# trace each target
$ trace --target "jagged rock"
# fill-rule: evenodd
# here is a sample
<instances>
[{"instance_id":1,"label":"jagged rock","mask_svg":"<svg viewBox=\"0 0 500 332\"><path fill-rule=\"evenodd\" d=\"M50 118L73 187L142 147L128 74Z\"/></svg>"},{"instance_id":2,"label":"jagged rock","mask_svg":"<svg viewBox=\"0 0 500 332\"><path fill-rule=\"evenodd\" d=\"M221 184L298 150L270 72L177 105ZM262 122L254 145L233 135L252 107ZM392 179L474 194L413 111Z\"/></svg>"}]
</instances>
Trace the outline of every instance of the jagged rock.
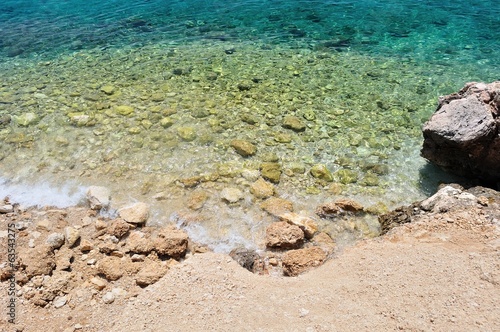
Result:
<instances>
[{"instance_id":1,"label":"jagged rock","mask_svg":"<svg viewBox=\"0 0 500 332\"><path fill-rule=\"evenodd\" d=\"M327 256L324 250L318 247L311 247L307 248L287 251L282 257L283 270L285 275L290 276L296 276L313 268L321 265L326 260Z\"/></svg>"},{"instance_id":2,"label":"jagged rock","mask_svg":"<svg viewBox=\"0 0 500 332\"><path fill-rule=\"evenodd\" d=\"M500 136L498 135L500 123L497 118L500 113L500 80L489 84L472 82L467 84L457 93L441 97L436 111L424 125L423 130L424 141L421 155L433 163L450 172L463 176L494 182L500 181Z\"/></svg>"},{"instance_id":3,"label":"jagged rock","mask_svg":"<svg viewBox=\"0 0 500 332\"><path fill-rule=\"evenodd\" d=\"M99 210L103 208L107 208L109 206L111 197L111 193L109 189L105 187L99 186L90 186L87 190L86 196L92 210Z\"/></svg>"},{"instance_id":4,"label":"jagged rock","mask_svg":"<svg viewBox=\"0 0 500 332\"><path fill-rule=\"evenodd\" d=\"M123 237L129 231L130 227L130 225L125 221L121 219L115 219L107 229L107 233L116 237L119 239Z\"/></svg>"},{"instance_id":5,"label":"jagged rock","mask_svg":"<svg viewBox=\"0 0 500 332\"><path fill-rule=\"evenodd\" d=\"M149 216L149 211L150 207L147 203L137 202L119 209L118 212L119 216L127 222L134 224L142 224L146 222Z\"/></svg>"},{"instance_id":6,"label":"jagged rock","mask_svg":"<svg viewBox=\"0 0 500 332\"><path fill-rule=\"evenodd\" d=\"M311 239L318 229L316 222L312 219L306 216L303 216L299 214L291 212L287 212L280 215L279 216L280 219L289 223L296 226L300 227L304 233L307 239Z\"/></svg>"},{"instance_id":7,"label":"jagged rock","mask_svg":"<svg viewBox=\"0 0 500 332\"><path fill-rule=\"evenodd\" d=\"M349 213L358 213L364 211L364 209L362 205L352 200L346 199L341 199L334 202L325 203L321 205L316 208L316 214L322 218L329 217L333 217L344 214Z\"/></svg>"},{"instance_id":8,"label":"jagged rock","mask_svg":"<svg viewBox=\"0 0 500 332\"><path fill-rule=\"evenodd\" d=\"M311 241L314 245L319 247L323 249L328 255L333 253L336 247L335 241L326 233L324 232L320 232L315 235L311 240Z\"/></svg>"},{"instance_id":9,"label":"jagged rock","mask_svg":"<svg viewBox=\"0 0 500 332\"><path fill-rule=\"evenodd\" d=\"M299 248L303 244L304 240L304 233L300 227L290 224L286 222L275 222L268 226L266 230L266 246L270 248L290 249Z\"/></svg>"},{"instance_id":10,"label":"jagged rock","mask_svg":"<svg viewBox=\"0 0 500 332\"><path fill-rule=\"evenodd\" d=\"M275 162L263 162L260 166L261 173L263 178L273 183L278 184L280 181L282 170L281 166L279 163Z\"/></svg>"},{"instance_id":11,"label":"jagged rock","mask_svg":"<svg viewBox=\"0 0 500 332\"><path fill-rule=\"evenodd\" d=\"M176 228L172 226L173 227L165 227L158 233L158 237L154 241L153 247L155 251L160 255L166 255L173 258L178 259L184 257L186 253L188 244L188 235L183 231Z\"/></svg>"}]
</instances>

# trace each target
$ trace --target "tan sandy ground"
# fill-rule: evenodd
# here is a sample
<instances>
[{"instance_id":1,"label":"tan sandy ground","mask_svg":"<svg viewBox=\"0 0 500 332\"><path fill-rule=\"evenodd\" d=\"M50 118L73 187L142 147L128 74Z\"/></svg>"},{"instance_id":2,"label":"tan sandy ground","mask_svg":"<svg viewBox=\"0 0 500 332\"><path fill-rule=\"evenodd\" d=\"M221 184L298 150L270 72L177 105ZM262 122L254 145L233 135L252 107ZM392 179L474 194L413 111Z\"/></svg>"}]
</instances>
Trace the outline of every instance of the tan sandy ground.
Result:
<instances>
[{"instance_id":1,"label":"tan sandy ground","mask_svg":"<svg viewBox=\"0 0 500 332\"><path fill-rule=\"evenodd\" d=\"M197 254L176 265L159 282L139 291L137 297L119 298L112 304L105 304L98 298L72 298L72 305L66 305L59 309L36 307L19 299L16 325L6 324L4 314L0 326L2 331L263 331L500 331L500 266L499 253L500 243L498 226L487 220L479 213L469 213L462 219L464 213L410 224L397 228L384 237L364 241L339 253L320 268L295 278L255 275L242 268L228 256L214 253ZM7 284L1 284L0 293L6 304Z\"/></svg>"}]
</instances>

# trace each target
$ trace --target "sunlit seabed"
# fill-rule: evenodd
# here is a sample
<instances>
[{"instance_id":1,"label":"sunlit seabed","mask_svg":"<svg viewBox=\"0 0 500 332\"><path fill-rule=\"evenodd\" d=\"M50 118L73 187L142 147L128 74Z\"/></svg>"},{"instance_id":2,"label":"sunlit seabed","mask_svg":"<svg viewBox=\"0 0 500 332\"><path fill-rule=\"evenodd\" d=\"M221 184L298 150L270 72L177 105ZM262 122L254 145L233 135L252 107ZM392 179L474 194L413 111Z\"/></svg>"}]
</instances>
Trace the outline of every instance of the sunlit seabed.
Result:
<instances>
[{"instance_id":1,"label":"sunlit seabed","mask_svg":"<svg viewBox=\"0 0 500 332\"><path fill-rule=\"evenodd\" d=\"M151 224L175 223L189 231L192 238L220 251L228 251L236 245L263 248L264 229L272 220L248 191L263 162L278 161L283 172L276 188L279 196L293 201L295 210L312 217L317 204L343 197L357 200L367 207L383 203L388 209L420 199L431 193L438 181L449 181L439 172L433 174L419 154L421 143L421 126L435 109L438 96L456 91L467 81L487 81L498 79L498 55L487 51L499 42L492 34L489 43L480 38L467 38L457 24L471 28L475 23L476 15L460 20L453 15L445 22L439 21L442 12L422 16L417 7L404 7L413 14L402 21L396 6L389 6L380 27L375 19L380 7L363 7L364 25L348 15L342 19L336 11L293 10L277 16L280 3L264 17L260 12L248 20L241 5L234 4L229 15L226 7L208 3L197 11L174 2L177 19L165 25L166 16L144 4L133 11L103 9L98 17L109 23L99 25L81 15L62 15L58 21L31 21L26 36L24 45L12 44L21 31L12 28L17 16L3 22L2 59L0 66L0 121L2 192L21 198L28 188L39 188L53 196L52 205L62 205L82 199L81 186L104 185L113 189L113 208L138 200L152 204ZM377 232L376 216L336 222L318 220L320 226L342 244ZM256 145L257 154L244 159L229 146L232 139L244 139ZM244 198L237 204L224 203L219 193L228 186L243 190ZM335 175L334 183L311 177L310 168L322 163ZM185 206L193 192L204 192L208 198L201 210L191 211ZM282 127L285 116L296 116L307 128L299 132ZM76 195L65 204L49 187ZM61 5L41 14L53 17L65 7ZM62 28L51 34L41 28L52 24ZM339 4L350 13L360 4ZM428 24L414 25L425 16ZM48 203L29 196L33 203ZM256 1L246 11L255 11Z\"/></svg>"}]
</instances>

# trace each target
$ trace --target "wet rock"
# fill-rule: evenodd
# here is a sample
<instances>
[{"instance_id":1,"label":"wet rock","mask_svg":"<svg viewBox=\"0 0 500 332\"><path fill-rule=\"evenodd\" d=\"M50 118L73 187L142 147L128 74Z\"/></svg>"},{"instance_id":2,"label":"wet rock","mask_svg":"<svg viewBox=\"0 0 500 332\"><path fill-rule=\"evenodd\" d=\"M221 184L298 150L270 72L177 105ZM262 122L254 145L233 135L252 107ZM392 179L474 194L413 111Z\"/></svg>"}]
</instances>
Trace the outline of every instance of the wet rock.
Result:
<instances>
[{"instance_id":1,"label":"wet rock","mask_svg":"<svg viewBox=\"0 0 500 332\"><path fill-rule=\"evenodd\" d=\"M268 180L273 183L277 184L280 182L281 172L282 174L282 169L280 164L275 162L265 162L260 165L261 174L264 179Z\"/></svg>"},{"instance_id":2,"label":"wet rock","mask_svg":"<svg viewBox=\"0 0 500 332\"><path fill-rule=\"evenodd\" d=\"M302 229L306 238L311 239L318 229L318 226L314 220L309 217L300 215L296 213L291 212L287 212L280 215L279 216L280 219L298 227Z\"/></svg>"},{"instance_id":3,"label":"wet rock","mask_svg":"<svg viewBox=\"0 0 500 332\"><path fill-rule=\"evenodd\" d=\"M165 275L168 270L168 268L166 265L159 262L150 262L141 268L135 278L136 284L142 287L145 287L154 283L161 279Z\"/></svg>"},{"instance_id":4,"label":"wet rock","mask_svg":"<svg viewBox=\"0 0 500 332\"><path fill-rule=\"evenodd\" d=\"M241 115L241 119L242 121L251 125L254 125L258 123L259 121L257 117L257 116L247 113L245 113Z\"/></svg>"},{"instance_id":5,"label":"wet rock","mask_svg":"<svg viewBox=\"0 0 500 332\"><path fill-rule=\"evenodd\" d=\"M134 112L134 108L130 106L124 105L119 105L114 108L115 113L116 113L123 116L131 116Z\"/></svg>"},{"instance_id":6,"label":"wet rock","mask_svg":"<svg viewBox=\"0 0 500 332\"><path fill-rule=\"evenodd\" d=\"M107 280L112 281L118 280L123 276L124 272L124 268L121 259L117 257L109 256L110 257L105 257L98 262L98 269L99 273L103 274Z\"/></svg>"},{"instance_id":7,"label":"wet rock","mask_svg":"<svg viewBox=\"0 0 500 332\"><path fill-rule=\"evenodd\" d=\"M118 215L124 220L129 223L134 224L142 224L146 222L149 216L149 211L150 207L147 203L137 202L122 208L118 210Z\"/></svg>"},{"instance_id":8,"label":"wet rock","mask_svg":"<svg viewBox=\"0 0 500 332\"><path fill-rule=\"evenodd\" d=\"M310 172L312 176L321 180L332 182L333 178L332 174L324 164L316 164L311 168Z\"/></svg>"},{"instance_id":9,"label":"wet rock","mask_svg":"<svg viewBox=\"0 0 500 332\"><path fill-rule=\"evenodd\" d=\"M208 200L208 195L206 192L202 191L197 191L199 192L194 192L189 195L187 199L187 207L193 210L198 210L202 208L207 200Z\"/></svg>"},{"instance_id":10,"label":"wet rock","mask_svg":"<svg viewBox=\"0 0 500 332\"><path fill-rule=\"evenodd\" d=\"M56 266L54 253L52 247L48 246L39 246L32 249L24 250L20 251L19 254L20 263L21 267L28 278L41 275L50 275Z\"/></svg>"},{"instance_id":11,"label":"wet rock","mask_svg":"<svg viewBox=\"0 0 500 332\"><path fill-rule=\"evenodd\" d=\"M276 222L268 226L266 230L266 246L270 248L291 249L298 248L303 245L304 239L304 233L300 227L290 224L286 222Z\"/></svg>"},{"instance_id":12,"label":"wet rock","mask_svg":"<svg viewBox=\"0 0 500 332\"><path fill-rule=\"evenodd\" d=\"M258 170L254 170L246 169L242 171L241 175L245 180L254 182L258 180L260 176L260 172Z\"/></svg>"},{"instance_id":13,"label":"wet rock","mask_svg":"<svg viewBox=\"0 0 500 332\"><path fill-rule=\"evenodd\" d=\"M306 127L306 126L299 117L293 116L286 116L284 117L282 126L287 129L290 129L294 131L299 132L305 131Z\"/></svg>"},{"instance_id":14,"label":"wet rock","mask_svg":"<svg viewBox=\"0 0 500 332\"><path fill-rule=\"evenodd\" d=\"M184 141L190 142L195 140L197 136L195 129L196 128L190 127L181 127L177 128L177 135Z\"/></svg>"},{"instance_id":15,"label":"wet rock","mask_svg":"<svg viewBox=\"0 0 500 332\"><path fill-rule=\"evenodd\" d=\"M68 247L71 247L76 244L76 243L80 238L80 231L72 227L68 226L69 227L65 227L64 232L65 230L65 235L66 243Z\"/></svg>"},{"instance_id":16,"label":"wet rock","mask_svg":"<svg viewBox=\"0 0 500 332\"><path fill-rule=\"evenodd\" d=\"M159 123L164 128L168 128L172 126L175 123L173 119L169 117L164 117L166 118L162 118Z\"/></svg>"},{"instance_id":17,"label":"wet rock","mask_svg":"<svg viewBox=\"0 0 500 332\"><path fill-rule=\"evenodd\" d=\"M253 156L256 152L257 151L256 146L249 142L244 140L237 139L231 141L230 146L239 154L244 157Z\"/></svg>"},{"instance_id":18,"label":"wet rock","mask_svg":"<svg viewBox=\"0 0 500 332\"><path fill-rule=\"evenodd\" d=\"M15 118L16 122L19 126L25 127L39 123L40 119L40 118L37 114L29 112L30 113L25 113Z\"/></svg>"},{"instance_id":19,"label":"wet rock","mask_svg":"<svg viewBox=\"0 0 500 332\"><path fill-rule=\"evenodd\" d=\"M285 275L290 276L296 276L302 273L310 270L323 264L327 257L327 256L324 250L318 247L311 247L300 249L287 251L282 257L283 270Z\"/></svg>"},{"instance_id":20,"label":"wet rock","mask_svg":"<svg viewBox=\"0 0 500 332\"><path fill-rule=\"evenodd\" d=\"M90 186L87 190L86 197L90 205L90 208L94 210L99 210L103 208L107 208L109 206L111 197L111 193L109 189L105 187L99 186Z\"/></svg>"},{"instance_id":21,"label":"wet rock","mask_svg":"<svg viewBox=\"0 0 500 332\"><path fill-rule=\"evenodd\" d=\"M107 95L111 95L115 93L116 89L114 86L108 85L104 85L106 86L102 86L100 90L106 94Z\"/></svg>"},{"instance_id":22,"label":"wet rock","mask_svg":"<svg viewBox=\"0 0 500 332\"><path fill-rule=\"evenodd\" d=\"M119 239L123 237L129 231L130 227L130 226L125 220L119 219L115 219L107 229L107 233L114 236Z\"/></svg>"},{"instance_id":23,"label":"wet rock","mask_svg":"<svg viewBox=\"0 0 500 332\"><path fill-rule=\"evenodd\" d=\"M274 185L268 182L261 178L258 179L258 180L251 184L250 188L250 192L257 198L262 199L268 198L274 195L275 191Z\"/></svg>"},{"instance_id":24,"label":"wet rock","mask_svg":"<svg viewBox=\"0 0 500 332\"><path fill-rule=\"evenodd\" d=\"M227 202L230 203L235 203L242 199L243 199L243 192L237 188L224 188L221 192L221 198Z\"/></svg>"},{"instance_id":25,"label":"wet rock","mask_svg":"<svg viewBox=\"0 0 500 332\"><path fill-rule=\"evenodd\" d=\"M184 257L187 251L188 245L188 235L182 230L180 230L172 226L173 227L165 227L158 233L158 237L154 241L154 249L159 255L163 255L177 259Z\"/></svg>"},{"instance_id":26,"label":"wet rock","mask_svg":"<svg viewBox=\"0 0 500 332\"><path fill-rule=\"evenodd\" d=\"M57 249L61 247L64 243L65 241L65 237L63 234L59 233L52 233L47 237L46 244L52 248L53 249Z\"/></svg>"},{"instance_id":27,"label":"wet rock","mask_svg":"<svg viewBox=\"0 0 500 332\"><path fill-rule=\"evenodd\" d=\"M343 184L357 183L358 179L358 175L355 171L348 169L341 169L337 171L333 174L333 176L334 180Z\"/></svg>"},{"instance_id":28,"label":"wet rock","mask_svg":"<svg viewBox=\"0 0 500 332\"><path fill-rule=\"evenodd\" d=\"M346 214L347 213L358 213L364 211L364 207L360 204L352 200L346 199L341 199L334 202L325 203L321 205L316 208L316 214L322 218L329 217L333 217Z\"/></svg>"},{"instance_id":29,"label":"wet rock","mask_svg":"<svg viewBox=\"0 0 500 332\"><path fill-rule=\"evenodd\" d=\"M465 85L459 92L440 98L438 106L435 112L423 127L424 144L421 152L422 156L445 170L463 176L477 178L495 183L500 181L500 138L498 134L500 124L495 120L500 114L500 80L489 84L472 82Z\"/></svg>"},{"instance_id":30,"label":"wet rock","mask_svg":"<svg viewBox=\"0 0 500 332\"><path fill-rule=\"evenodd\" d=\"M283 214L288 212L292 212L293 210L293 203L287 200L281 198L273 197L268 198L268 199L261 203L260 207L264 210L270 214L278 217Z\"/></svg>"}]
</instances>

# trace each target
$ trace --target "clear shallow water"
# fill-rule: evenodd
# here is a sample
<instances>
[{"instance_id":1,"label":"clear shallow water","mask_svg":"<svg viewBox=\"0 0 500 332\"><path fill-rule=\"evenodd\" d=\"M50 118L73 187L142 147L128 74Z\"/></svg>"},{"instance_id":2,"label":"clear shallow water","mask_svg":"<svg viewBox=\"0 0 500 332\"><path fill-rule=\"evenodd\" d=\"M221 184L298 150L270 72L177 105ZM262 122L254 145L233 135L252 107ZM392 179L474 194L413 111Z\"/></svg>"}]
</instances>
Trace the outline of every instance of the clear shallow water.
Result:
<instances>
[{"instance_id":1,"label":"clear shallow water","mask_svg":"<svg viewBox=\"0 0 500 332\"><path fill-rule=\"evenodd\" d=\"M6 1L0 3L0 152L2 175L12 183L26 184L46 181L54 186L101 184L113 187L115 206L138 199L153 204L153 223L175 222L189 229L193 237L225 252L237 244L262 247L263 232L271 220L248 191L262 162L276 160L284 171L276 188L278 196L292 200L296 210L312 216L316 204L340 197L355 198L367 206L383 202L388 208L422 198L444 176L429 169L419 155L422 124L434 110L438 96L456 91L466 82L499 80L500 48L499 10L490 0L471 3L464 1L358 1L354 2L312 1L85 1ZM343 242L371 233L372 221L361 221L364 225L323 223L324 230ZM322 163L333 173L349 169L358 179L350 184L336 176L334 184L313 178L308 172L313 165ZM246 159L236 154L229 145L231 139L245 139L257 145L257 155ZM243 191L244 199L233 206L221 201L222 188L235 187ZM204 192L208 197L202 210L192 211L185 206L193 193ZM303 133L283 128L284 117L295 115L307 126ZM131 106L131 114L117 112L117 106ZM184 186L193 177L199 183L194 189Z\"/></svg>"}]
</instances>

